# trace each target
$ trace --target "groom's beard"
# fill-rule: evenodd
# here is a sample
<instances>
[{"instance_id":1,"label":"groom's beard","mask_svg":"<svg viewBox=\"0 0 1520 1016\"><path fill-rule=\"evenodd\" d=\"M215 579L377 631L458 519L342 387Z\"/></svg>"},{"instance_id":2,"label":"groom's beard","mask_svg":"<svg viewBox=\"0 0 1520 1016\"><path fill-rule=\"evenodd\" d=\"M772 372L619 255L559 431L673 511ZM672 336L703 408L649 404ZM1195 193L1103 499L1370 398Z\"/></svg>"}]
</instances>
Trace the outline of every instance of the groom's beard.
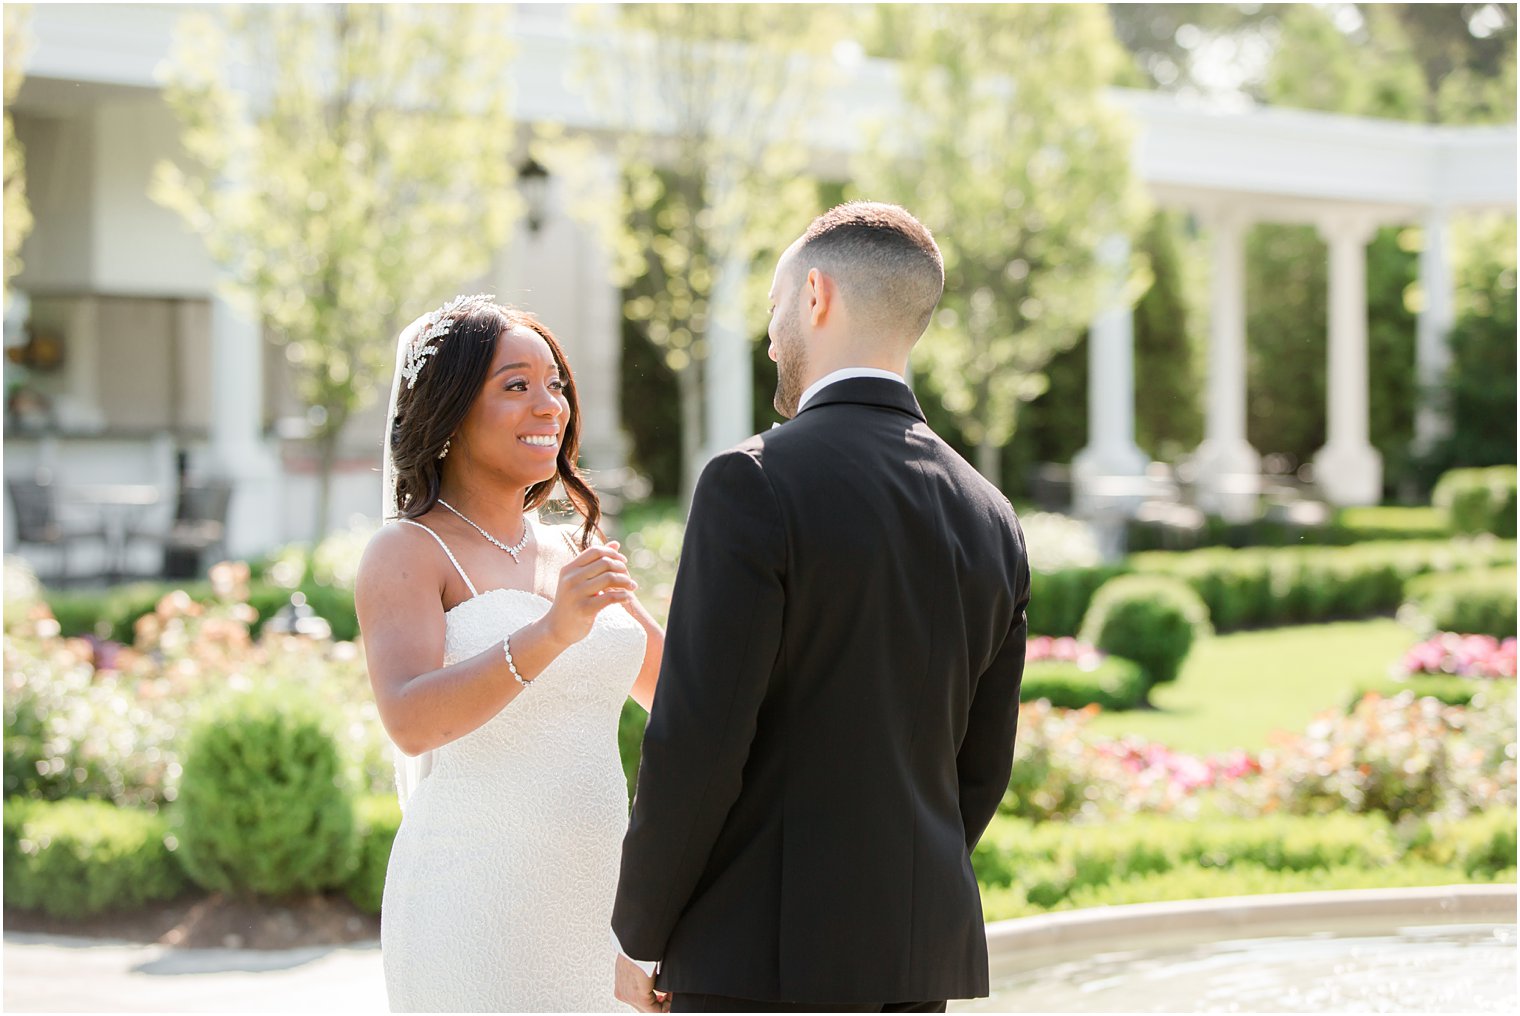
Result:
<instances>
[{"instance_id":1,"label":"groom's beard","mask_svg":"<svg viewBox=\"0 0 1520 1016\"><path fill-rule=\"evenodd\" d=\"M773 405L779 414L787 419L795 418L803 390L802 380L806 375L807 357L795 319L782 322L778 330L776 345L778 380Z\"/></svg>"}]
</instances>

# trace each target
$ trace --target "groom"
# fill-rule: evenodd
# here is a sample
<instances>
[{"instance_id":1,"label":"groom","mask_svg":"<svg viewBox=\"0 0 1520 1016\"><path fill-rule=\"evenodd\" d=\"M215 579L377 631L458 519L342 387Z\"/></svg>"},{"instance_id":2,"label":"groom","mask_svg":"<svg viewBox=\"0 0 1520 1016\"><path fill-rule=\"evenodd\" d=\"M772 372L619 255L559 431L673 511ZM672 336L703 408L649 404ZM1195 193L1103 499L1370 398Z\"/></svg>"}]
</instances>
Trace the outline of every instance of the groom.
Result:
<instances>
[{"instance_id":1,"label":"groom","mask_svg":"<svg viewBox=\"0 0 1520 1016\"><path fill-rule=\"evenodd\" d=\"M997 809L1010 773L1024 655L1030 576L1021 529L1007 500L930 430L904 376L910 351L925 328L944 288L942 256L927 229L900 207L851 202L820 216L779 260L771 291L770 357L778 363L777 410L792 421L715 457L697 483L671 608L662 671L647 731L613 919L619 947L617 994L640 1011L690 1011L944 1011L946 1000L988 994L984 922L969 853Z\"/></svg>"}]
</instances>

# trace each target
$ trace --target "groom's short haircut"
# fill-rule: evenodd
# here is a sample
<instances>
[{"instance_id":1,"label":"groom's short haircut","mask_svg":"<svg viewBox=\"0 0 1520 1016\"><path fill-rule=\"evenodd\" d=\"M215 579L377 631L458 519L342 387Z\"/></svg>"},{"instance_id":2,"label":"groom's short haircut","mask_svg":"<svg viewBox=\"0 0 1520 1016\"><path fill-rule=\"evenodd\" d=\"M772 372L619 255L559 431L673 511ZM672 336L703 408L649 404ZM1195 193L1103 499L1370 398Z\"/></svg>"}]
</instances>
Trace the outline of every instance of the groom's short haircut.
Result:
<instances>
[{"instance_id":1,"label":"groom's short haircut","mask_svg":"<svg viewBox=\"0 0 1520 1016\"><path fill-rule=\"evenodd\" d=\"M836 281L852 314L866 326L879 328L889 335L914 342L923 334L944 289L943 258L929 230L904 208L886 203L856 201L842 204L816 218L795 245L794 262L804 277L809 268L818 268Z\"/></svg>"}]
</instances>

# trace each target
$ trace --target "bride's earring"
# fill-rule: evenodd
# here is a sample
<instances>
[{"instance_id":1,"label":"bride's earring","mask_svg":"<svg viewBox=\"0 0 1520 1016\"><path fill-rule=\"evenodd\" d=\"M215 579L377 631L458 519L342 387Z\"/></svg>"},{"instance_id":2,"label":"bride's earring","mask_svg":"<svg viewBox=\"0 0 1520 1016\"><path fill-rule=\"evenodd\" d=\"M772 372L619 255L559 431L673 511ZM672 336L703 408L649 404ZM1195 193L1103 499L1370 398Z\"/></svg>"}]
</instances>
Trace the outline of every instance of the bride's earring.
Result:
<instances>
[{"instance_id":1,"label":"bride's earring","mask_svg":"<svg viewBox=\"0 0 1520 1016\"><path fill-rule=\"evenodd\" d=\"M445 444L442 449L437 455L437 459L442 460L448 455L452 438L446 440Z\"/></svg>"}]
</instances>

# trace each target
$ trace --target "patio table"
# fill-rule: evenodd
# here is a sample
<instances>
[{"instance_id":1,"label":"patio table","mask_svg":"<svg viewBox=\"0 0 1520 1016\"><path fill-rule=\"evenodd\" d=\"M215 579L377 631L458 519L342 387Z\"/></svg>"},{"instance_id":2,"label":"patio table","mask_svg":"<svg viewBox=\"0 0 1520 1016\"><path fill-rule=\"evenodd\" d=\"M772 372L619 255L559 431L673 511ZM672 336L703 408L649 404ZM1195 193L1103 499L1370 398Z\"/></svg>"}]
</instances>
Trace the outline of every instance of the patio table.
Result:
<instances>
[{"instance_id":1,"label":"patio table","mask_svg":"<svg viewBox=\"0 0 1520 1016\"><path fill-rule=\"evenodd\" d=\"M162 497L157 486L147 484L106 483L69 485L67 491L69 503L93 510L99 518L105 533L106 560L103 574L108 582L118 582L125 576L127 542L149 509L159 503Z\"/></svg>"}]
</instances>

